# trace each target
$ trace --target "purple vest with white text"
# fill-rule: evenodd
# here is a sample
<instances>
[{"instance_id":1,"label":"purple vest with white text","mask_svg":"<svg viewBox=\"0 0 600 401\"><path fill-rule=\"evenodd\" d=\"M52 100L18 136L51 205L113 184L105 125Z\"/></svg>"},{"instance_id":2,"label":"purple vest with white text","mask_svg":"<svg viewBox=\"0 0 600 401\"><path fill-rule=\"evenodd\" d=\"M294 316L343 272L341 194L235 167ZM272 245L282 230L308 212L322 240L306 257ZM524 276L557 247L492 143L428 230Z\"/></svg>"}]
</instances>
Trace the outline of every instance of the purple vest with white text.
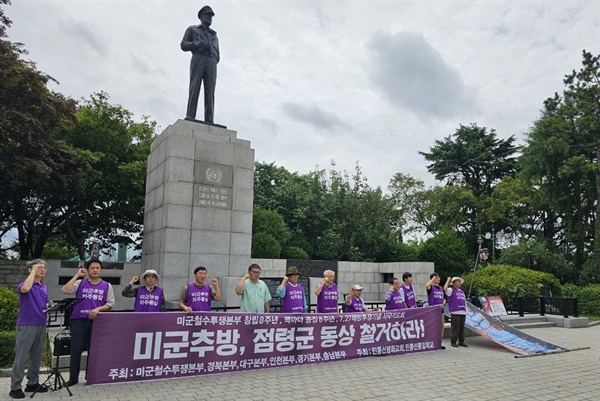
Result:
<instances>
[{"instance_id":1,"label":"purple vest with white text","mask_svg":"<svg viewBox=\"0 0 600 401\"><path fill-rule=\"evenodd\" d=\"M346 312L350 313L355 312L362 312L364 307L364 303L361 298L357 299L353 296L351 296L351 303L350 305L346 304L345 306Z\"/></svg>"},{"instance_id":2,"label":"purple vest with white text","mask_svg":"<svg viewBox=\"0 0 600 401\"><path fill-rule=\"evenodd\" d=\"M160 312L162 309L162 299L163 289L159 287L155 287L151 293L145 286L140 286L137 290L136 298L134 306L134 311L139 312Z\"/></svg>"},{"instance_id":3,"label":"purple vest with white text","mask_svg":"<svg viewBox=\"0 0 600 401\"><path fill-rule=\"evenodd\" d=\"M402 302L403 300L402 292L390 290L388 293L390 295L390 299L386 301L386 310L396 310L401 309L404 307Z\"/></svg>"},{"instance_id":4,"label":"purple vest with white text","mask_svg":"<svg viewBox=\"0 0 600 401\"><path fill-rule=\"evenodd\" d=\"M211 305L211 292L210 288L208 284L204 284L202 288L197 288L193 281L186 286L188 287L186 301L183 303L187 306L191 307L193 311L210 311Z\"/></svg>"},{"instance_id":5,"label":"purple vest with white text","mask_svg":"<svg viewBox=\"0 0 600 401\"><path fill-rule=\"evenodd\" d=\"M416 302L415 293L412 285L411 283L408 287L403 284L403 289L405 296L405 301L407 305L408 308L413 308L416 306Z\"/></svg>"},{"instance_id":6,"label":"purple vest with white text","mask_svg":"<svg viewBox=\"0 0 600 401\"><path fill-rule=\"evenodd\" d=\"M317 297L317 313L338 313L338 296L337 287L336 283L332 283L331 289L324 284L320 293Z\"/></svg>"},{"instance_id":7,"label":"purple vest with white text","mask_svg":"<svg viewBox=\"0 0 600 401\"><path fill-rule=\"evenodd\" d=\"M432 285L430 291L428 295L428 300L429 306L433 306L443 304L444 298L444 292L442 287L440 286Z\"/></svg>"},{"instance_id":8,"label":"purple vest with white text","mask_svg":"<svg viewBox=\"0 0 600 401\"><path fill-rule=\"evenodd\" d=\"M89 311L106 304L109 285L109 283L101 279L98 284L94 285L89 282L87 278L81 279L81 281L76 293L76 298L84 298L84 300L74 306L71 319L79 319L88 318Z\"/></svg>"},{"instance_id":9,"label":"purple vest with white text","mask_svg":"<svg viewBox=\"0 0 600 401\"><path fill-rule=\"evenodd\" d=\"M451 313L460 312L458 311L466 312L466 299L464 291L461 289L452 288L452 295L448 297L448 304L449 312Z\"/></svg>"},{"instance_id":10,"label":"purple vest with white text","mask_svg":"<svg viewBox=\"0 0 600 401\"><path fill-rule=\"evenodd\" d=\"M282 300L282 313L304 313L304 300L303 302L304 292L302 287L299 283L295 286L288 282L285 283L286 292L285 296Z\"/></svg>"}]
</instances>

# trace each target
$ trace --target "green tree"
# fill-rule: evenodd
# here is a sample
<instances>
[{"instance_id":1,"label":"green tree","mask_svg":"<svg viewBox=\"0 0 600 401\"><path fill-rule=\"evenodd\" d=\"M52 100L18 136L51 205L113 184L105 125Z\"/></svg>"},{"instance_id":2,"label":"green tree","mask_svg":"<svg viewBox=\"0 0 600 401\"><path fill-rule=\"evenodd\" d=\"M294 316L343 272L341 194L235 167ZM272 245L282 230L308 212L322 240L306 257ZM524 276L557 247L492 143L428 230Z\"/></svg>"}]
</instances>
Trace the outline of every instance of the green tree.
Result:
<instances>
[{"instance_id":1,"label":"green tree","mask_svg":"<svg viewBox=\"0 0 600 401\"><path fill-rule=\"evenodd\" d=\"M251 256L254 258L261 258L276 259L280 258L281 253L282 249L278 241L271 235L267 233L263 232L259 232L253 235L252 242Z\"/></svg>"},{"instance_id":2,"label":"green tree","mask_svg":"<svg viewBox=\"0 0 600 401\"><path fill-rule=\"evenodd\" d=\"M84 187L72 194L67 209L67 216L61 229L70 243L77 248L80 257L84 259L86 241L92 237L106 245L115 242L130 244L139 242L143 224L145 193L146 163L152 141L155 137L156 123L144 116L140 122L133 121L133 114L121 106L110 104L108 94L100 92L83 101L77 112L77 123L66 130L65 140L77 156L78 163L85 168Z\"/></svg>"},{"instance_id":3,"label":"green tree","mask_svg":"<svg viewBox=\"0 0 600 401\"><path fill-rule=\"evenodd\" d=\"M253 235L264 233L269 235L279 243L279 248L282 249L287 243L291 237L290 231L283 219L283 217L273 210L262 210L254 207L253 216Z\"/></svg>"},{"instance_id":4,"label":"green tree","mask_svg":"<svg viewBox=\"0 0 600 401\"><path fill-rule=\"evenodd\" d=\"M515 138L511 136L504 140L498 139L494 129L489 130L485 127L478 127L475 123L468 126L461 125L454 133L441 141L437 140L429 152L418 152L431 164L427 166L429 172L433 174L438 181L445 181L449 185L466 185L477 197L490 196L493 188L504 176L513 174L516 170L516 159L515 154L518 149L514 144Z\"/></svg>"},{"instance_id":5,"label":"green tree","mask_svg":"<svg viewBox=\"0 0 600 401\"><path fill-rule=\"evenodd\" d=\"M600 269L600 256L598 252L598 244L594 244L595 233L598 229L597 213L598 209L600 172L598 164L598 155L600 151L600 112L599 63L598 58L584 51L583 69L567 76L564 82L567 87L562 96L557 94L545 101L541 116L534 124L532 129L528 134L527 143L520 161L523 176L529 185L542 192L544 196L535 207L542 212L543 226L540 234L555 244L560 243L572 253L575 271L579 275L591 254L596 253L596 269Z\"/></svg>"},{"instance_id":6,"label":"green tree","mask_svg":"<svg viewBox=\"0 0 600 401\"><path fill-rule=\"evenodd\" d=\"M64 206L71 193L80 189L83 171L77 163L75 155L64 141L63 130L74 123L76 102L48 89L47 84L53 78L37 70L35 64L22 58L27 52L21 43L13 43L6 39L6 29L12 23L1 10L0 18L0 237L10 230L16 227L21 260L40 256L47 240L54 235L65 219ZM2 0L2 4L10 4L7 0Z\"/></svg>"},{"instance_id":7,"label":"green tree","mask_svg":"<svg viewBox=\"0 0 600 401\"><path fill-rule=\"evenodd\" d=\"M466 244L456 231L446 229L442 229L437 235L426 240L419 249L419 260L422 261L434 262L436 272L443 277L447 277L463 273L469 271L469 264Z\"/></svg>"},{"instance_id":8,"label":"green tree","mask_svg":"<svg viewBox=\"0 0 600 401\"><path fill-rule=\"evenodd\" d=\"M567 260L563 254L558 251L548 240L542 237L538 237L530 240L523 239L517 244L509 247L505 249L498 261L499 264L512 265L549 273L559 278L562 283L569 282L574 282L576 279L572 264Z\"/></svg>"},{"instance_id":9,"label":"green tree","mask_svg":"<svg viewBox=\"0 0 600 401\"><path fill-rule=\"evenodd\" d=\"M518 149L514 144L514 136L504 139L498 139L495 130L472 124L468 126L462 125L451 135L440 141L435 141L429 152L418 152L429 162L428 171L434 175L436 179L445 182L445 186L430 188L425 194L425 206L421 206L423 219L429 232L436 233L444 226L453 229L461 234L473 254L477 251L476 238L481 229L489 230L493 227L500 232L508 226L505 216L496 215L494 221L487 218L486 210L490 208L491 196L494 189L504 177L515 175L517 166L516 155Z\"/></svg>"},{"instance_id":10,"label":"green tree","mask_svg":"<svg viewBox=\"0 0 600 401\"><path fill-rule=\"evenodd\" d=\"M346 172L336 171L334 163L329 171L319 170L306 174L290 173L286 170L273 164L258 163L255 170L255 206L260 209L267 208L275 211L282 216L291 233L291 237L287 245L302 248L312 259L343 260L364 260L387 261L394 260L396 253L396 245L399 241L398 219L394 201L382 192L380 188L371 188L367 183L358 164L352 177Z\"/></svg>"}]
</instances>

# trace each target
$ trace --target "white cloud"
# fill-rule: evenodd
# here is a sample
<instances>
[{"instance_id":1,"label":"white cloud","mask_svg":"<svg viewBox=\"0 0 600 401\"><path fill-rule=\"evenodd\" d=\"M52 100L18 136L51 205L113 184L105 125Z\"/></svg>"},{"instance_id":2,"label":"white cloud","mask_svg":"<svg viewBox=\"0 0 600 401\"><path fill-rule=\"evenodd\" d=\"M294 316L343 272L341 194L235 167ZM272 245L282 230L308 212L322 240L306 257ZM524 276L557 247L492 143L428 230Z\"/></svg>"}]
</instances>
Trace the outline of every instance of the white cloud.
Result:
<instances>
[{"instance_id":1,"label":"white cloud","mask_svg":"<svg viewBox=\"0 0 600 401\"><path fill-rule=\"evenodd\" d=\"M295 2L215 2L210 3L215 12L213 27L219 34L222 57L218 70L215 121L239 132L238 136L251 141L258 160L274 162L292 171L307 172L318 165L326 169L333 157L338 168L351 171L358 160L371 184L385 186L396 171L411 174L431 184L434 178L426 172L426 161L416 152L429 150L435 140L452 134L460 124L477 123L497 130L499 137L523 134L531 125L546 98L563 89L562 77L580 66L582 48L600 54L597 1L513 2ZM77 99L104 89L114 101L138 115L151 115L163 128L185 115L190 55L180 50L179 43L187 26L198 23L196 15L201 4L185 1L17 1L3 8L14 24L9 30L10 40L23 42L40 69L60 81L57 91Z\"/></svg>"}]
</instances>

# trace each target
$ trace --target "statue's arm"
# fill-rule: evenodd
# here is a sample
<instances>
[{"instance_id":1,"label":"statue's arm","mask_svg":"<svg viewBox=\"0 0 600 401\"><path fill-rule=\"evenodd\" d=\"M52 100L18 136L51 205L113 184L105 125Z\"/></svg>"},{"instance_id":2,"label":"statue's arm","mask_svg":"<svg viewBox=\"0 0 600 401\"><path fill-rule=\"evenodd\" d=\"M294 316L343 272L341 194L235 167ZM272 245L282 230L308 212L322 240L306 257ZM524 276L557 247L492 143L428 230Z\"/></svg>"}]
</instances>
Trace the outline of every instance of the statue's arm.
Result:
<instances>
[{"instance_id":1,"label":"statue's arm","mask_svg":"<svg viewBox=\"0 0 600 401\"><path fill-rule=\"evenodd\" d=\"M220 54L218 38L216 37L215 36L216 52L216 60L218 64L220 60Z\"/></svg>"},{"instance_id":2,"label":"statue's arm","mask_svg":"<svg viewBox=\"0 0 600 401\"><path fill-rule=\"evenodd\" d=\"M180 46L183 51L192 51L197 50L197 46L193 41L193 27L189 26L186 30L183 38L181 42Z\"/></svg>"}]
</instances>

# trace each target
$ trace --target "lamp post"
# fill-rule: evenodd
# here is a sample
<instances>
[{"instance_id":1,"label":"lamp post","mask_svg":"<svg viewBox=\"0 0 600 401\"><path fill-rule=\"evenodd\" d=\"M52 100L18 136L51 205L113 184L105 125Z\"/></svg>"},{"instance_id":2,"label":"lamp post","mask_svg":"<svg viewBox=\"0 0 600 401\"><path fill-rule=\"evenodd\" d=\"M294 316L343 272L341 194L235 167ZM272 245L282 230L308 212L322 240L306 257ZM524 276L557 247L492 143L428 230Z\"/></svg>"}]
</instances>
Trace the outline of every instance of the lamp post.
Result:
<instances>
[{"instance_id":1,"label":"lamp post","mask_svg":"<svg viewBox=\"0 0 600 401\"><path fill-rule=\"evenodd\" d=\"M483 237L480 233L477 238L478 248L478 250L474 267L472 274L471 282L469 287L469 291L466 299L470 299L470 296L474 280L474 276L478 263L480 259L483 261L487 260L488 256L489 256L489 252L487 248L482 248L483 241Z\"/></svg>"}]
</instances>

